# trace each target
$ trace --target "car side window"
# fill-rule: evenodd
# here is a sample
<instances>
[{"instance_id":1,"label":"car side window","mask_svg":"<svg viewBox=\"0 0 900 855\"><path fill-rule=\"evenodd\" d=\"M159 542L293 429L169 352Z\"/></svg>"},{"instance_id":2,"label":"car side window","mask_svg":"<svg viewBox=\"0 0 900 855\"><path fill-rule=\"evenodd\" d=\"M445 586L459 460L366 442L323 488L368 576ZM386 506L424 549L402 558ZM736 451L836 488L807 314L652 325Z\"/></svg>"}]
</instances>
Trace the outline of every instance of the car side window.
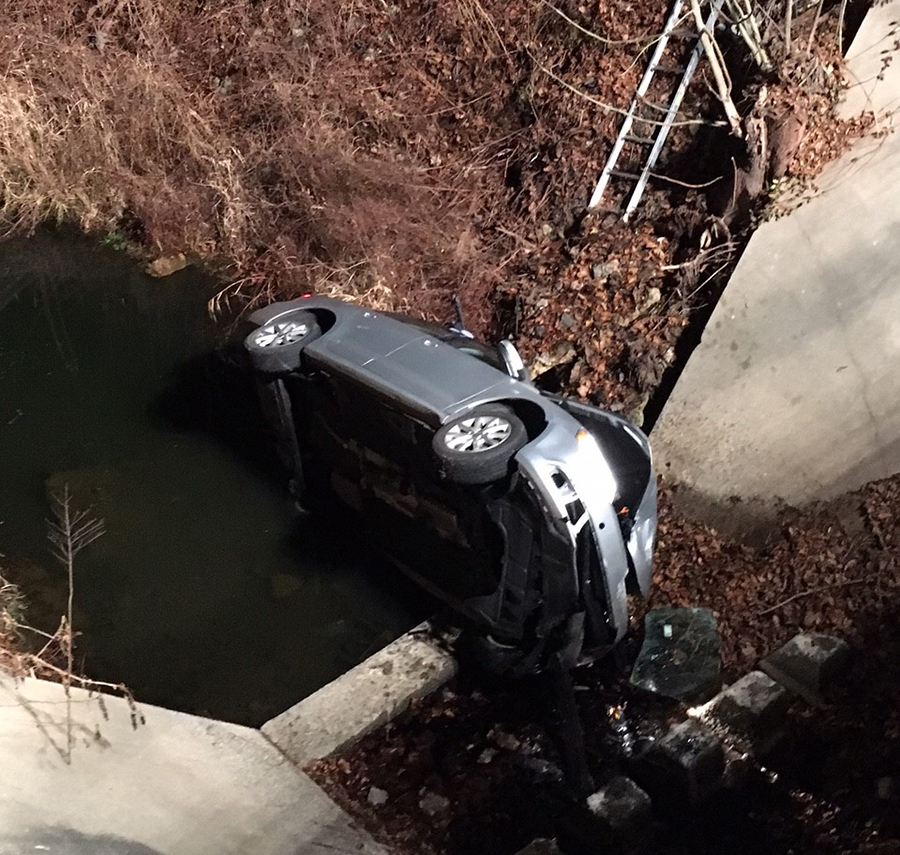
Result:
<instances>
[{"instance_id":1,"label":"car side window","mask_svg":"<svg viewBox=\"0 0 900 855\"><path fill-rule=\"evenodd\" d=\"M474 339L459 335L448 328L419 319L396 313L387 312L386 314L411 326L415 327L461 351L507 374L505 365L496 350Z\"/></svg>"},{"instance_id":2,"label":"car side window","mask_svg":"<svg viewBox=\"0 0 900 855\"><path fill-rule=\"evenodd\" d=\"M475 340L457 336L443 339L456 349L468 354L505 373L506 373L506 368L496 350Z\"/></svg>"}]
</instances>

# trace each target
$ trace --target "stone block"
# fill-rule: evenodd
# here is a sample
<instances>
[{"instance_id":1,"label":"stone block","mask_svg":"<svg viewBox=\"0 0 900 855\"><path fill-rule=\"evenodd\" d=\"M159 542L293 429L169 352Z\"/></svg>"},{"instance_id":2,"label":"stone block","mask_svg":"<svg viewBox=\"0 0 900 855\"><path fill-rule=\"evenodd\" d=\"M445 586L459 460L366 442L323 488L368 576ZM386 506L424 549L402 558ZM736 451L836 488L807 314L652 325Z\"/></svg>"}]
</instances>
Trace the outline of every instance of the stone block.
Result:
<instances>
[{"instance_id":1,"label":"stone block","mask_svg":"<svg viewBox=\"0 0 900 855\"><path fill-rule=\"evenodd\" d=\"M652 806L650 796L628 777L616 777L590 796L564 817L560 826L560 835L565 850L590 855L608 849L624 855L635 855L645 850L652 841L653 827Z\"/></svg>"},{"instance_id":2,"label":"stone block","mask_svg":"<svg viewBox=\"0 0 900 855\"><path fill-rule=\"evenodd\" d=\"M631 683L636 687L655 694L691 703L706 701L721 688L720 642L716 618L709 609L672 607L651 610L645 617L644 641L632 672Z\"/></svg>"},{"instance_id":3,"label":"stone block","mask_svg":"<svg viewBox=\"0 0 900 855\"><path fill-rule=\"evenodd\" d=\"M832 636L817 634L799 634L760 663L761 670L789 690L799 695L813 705L820 706L824 704L830 690L838 679L845 673L850 659L850 648L845 642Z\"/></svg>"},{"instance_id":4,"label":"stone block","mask_svg":"<svg viewBox=\"0 0 900 855\"><path fill-rule=\"evenodd\" d=\"M543 838L537 838L519 851L516 855L563 855L555 840Z\"/></svg>"},{"instance_id":5,"label":"stone block","mask_svg":"<svg viewBox=\"0 0 900 855\"><path fill-rule=\"evenodd\" d=\"M696 721L690 719L674 726L660 739L647 748L635 764L635 778L651 795L656 807L678 810L686 806L698 805L722 787L725 770L725 750L716 736Z\"/></svg>"},{"instance_id":6,"label":"stone block","mask_svg":"<svg viewBox=\"0 0 900 855\"><path fill-rule=\"evenodd\" d=\"M721 692L697 712L697 717L715 730L727 733L732 744L757 756L763 756L777 743L785 728L787 712L793 699L785 688L760 671L752 671Z\"/></svg>"}]
</instances>

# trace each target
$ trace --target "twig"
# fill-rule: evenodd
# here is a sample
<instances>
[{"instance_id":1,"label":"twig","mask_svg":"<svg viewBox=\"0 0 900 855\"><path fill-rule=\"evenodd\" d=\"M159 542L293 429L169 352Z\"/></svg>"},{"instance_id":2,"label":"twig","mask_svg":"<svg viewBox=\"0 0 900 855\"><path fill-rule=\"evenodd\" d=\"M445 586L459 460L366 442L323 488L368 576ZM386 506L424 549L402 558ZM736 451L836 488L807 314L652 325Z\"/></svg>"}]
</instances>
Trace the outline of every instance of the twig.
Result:
<instances>
[{"instance_id":1,"label":"twig","mask_svg":"<svg viewBox=\"0 0 900 855\"><path fill-rule=\"evenodd\" d=\"M806 51L808 55L811 54L814 41L821 15L823 6L823 0L818 0L816 11L812 26L808 38Z\"/></svg>"},{"instance_id":2,"label":"twig","mask_svg":"<svg viewBox=\"0 0 900 855\"><path fill-rule=\"evenodd\" d=\"M843 51L843 31L847 1L848 0L841 0L838 18L837 35L837 45L839 50Z\"/></svg>"},{"instance_id":3,"label":"twig","mask_svg":"<svg viewBox=\"0 0 900 855\"><path fill-rule=\"evenodd\" d=\"M495 226L495 229L506 236L516 239L530 249L537 249L537 245L533 242L516 233L499 226Z\"/></svg>"},{"instance_id":4,"label":"twig","mask_svg":"<svg viewBox=\"0 0 900 855\"><path fill-rule=\"evenodd\" d=\"M707 182L699 184L693 184L685 182L654 172L649 172L650 176L656 179L662 180L680 186L691 189L702 189L710 186L721 180L725 176L719 176Z\"/></svg>"},{"instance_id":5,"label":"twig","mask_svg":"<svg viewBox=\"0 0 900 855\"><path fill-rule=\"evenodd\" d=\"M718 91L718 96L721 101L733 133L737 137L742 138L741 118L731 98L730 89L725 71L719 59L718 47L705 25L698 0L691 0L691 8L700 39L709 62Z\"/></svg>"},{"instance_id":6,"label":"twig","mask_svg":"<svg viewBox=\"0 0 900 855\"><path fill-rule=\"evenodd\" d=\"M552 71L544 66L540 62L532 53L528 52L529 57L541 71L578 96L609 112L624 116L628 115L629 111L601 101L576 88L561 78ZM687 119L671 122L670 126L691 126L696 125L721 126L725 123L700 119L692 120ZM640 122L644 124L661 126L667 122L644 118L640 118Z\"/></svg>"},{"instance_id":7,"label":"twig","mask_svg":"<svg viewBox=\"0 0 900 855\"><path fill-rule=\"evenodd\" d=\"M786 9L785 14L785 49L786 55L790 55L792 44L792 29L793 7L794 0L785 0Z\"/></svg>"},{"instance_id":8,"label":"twig","mask_svg":"<svg viewBox=\"0 0 900 855\"><path fill-rule=\"evenodd\" d=\"M849 580L799 592L776 604L759 612L757 616L763 616L772 612L798 599L802 598L836 588L859 584L870 580L866 578L856 578L858 579Z\"/></svg>"},{"instance_id":9,"label":"twig","mask_svg":"<svg viewBox=\"0 0 900 855\"><path fill-rule=\"evenodd\" d=\"M607 45L621 45L638 43L651 45L660 39L662 34L655 34L651 36L646 36L638 38L624 39L608 39L586 28L567 15L561 10L546 0L542 0L543 4L553 11L569 24L587 36Z\"/></svg>"}]
</instances>

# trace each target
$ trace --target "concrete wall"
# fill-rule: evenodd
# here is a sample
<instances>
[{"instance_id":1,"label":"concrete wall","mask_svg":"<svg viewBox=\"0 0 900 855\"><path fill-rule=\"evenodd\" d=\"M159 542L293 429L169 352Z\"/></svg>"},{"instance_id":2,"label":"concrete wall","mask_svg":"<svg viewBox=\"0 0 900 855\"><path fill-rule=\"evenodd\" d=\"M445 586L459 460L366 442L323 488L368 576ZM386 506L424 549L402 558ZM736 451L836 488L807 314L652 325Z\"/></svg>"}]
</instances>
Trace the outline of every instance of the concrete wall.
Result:
<instances>
[{"instance_id":1,"label":"concrete wall","mask_svg":"<svg viewBox=\"0 0 900 855\"><path fill-rule=\"evenodd\" d=\"M832 497L867 481L900 472L900 137L893 133L860 142L820 178L820 194L785 218L765 223L753 237L652 435L663 472L690 488L690 494L708 513L713 506L727 509L718 522L736 522L728 501L733 495L770 509L775 496L793 504ZM900 2L896 0L869 12L847 58L857 81L846 100L845 113L874 110L880 130L891 130L891 113L900 103L900 62L890 65L879 81L883 61L895 38Z\"/></svg>"}]
</instances>

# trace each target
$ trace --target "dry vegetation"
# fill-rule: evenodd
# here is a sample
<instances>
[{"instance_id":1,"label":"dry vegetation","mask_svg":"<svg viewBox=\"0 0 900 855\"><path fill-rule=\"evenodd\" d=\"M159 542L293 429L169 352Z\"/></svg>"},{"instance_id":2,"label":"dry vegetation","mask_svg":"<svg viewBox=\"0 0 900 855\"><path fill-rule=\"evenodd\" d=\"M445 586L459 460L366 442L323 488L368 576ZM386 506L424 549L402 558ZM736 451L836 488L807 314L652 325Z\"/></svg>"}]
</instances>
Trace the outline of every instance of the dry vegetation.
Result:
<instances>
[{"instance_id":1,"label":"dry vegetation","mask_svg":"<svg viewBox=\"0 0 900 855\"><path fill-rule=\"evenodd\" d=\"M224 262L231 285L223 296L257 301L314 287L424 314L446 315L451 294L462 293L475 330L518 334L530 356L545 356L561 338L574 344L564 383L596 401L643 397L654 388L688 316L704 298L699 268L665 269L689 260L711 215L703 195L663 180L638 231L613 223L580 221L584 206L665 16L666 4L529 0L283 0L279 2L152 0L13 0L0 33L0 196L3 227L25 229L48 220L75 220L85 229L129 237L151 254L179 254ZM696 164L711 160L703 122L722 118L705 72L698 77L663 177L691 179ZM813 48L798 65L818 70L828 93L838 89L833 16L823 16ZM744 115L753 110L755 89L733 92ZM590 272L621 256L625 270L590 278ZM747 81L746 51L736 42L734 71ZM804 44L812 12L794 24L796 44ZM558 324L566 312L575 325Z\"/></svg>"},{"instance_id":2,"label":"dry vegetation","mask_svg":"<svg viewBox=\"0 0 900 855\"><path fill-rule=\"evenodd\" d=\"M0 33L5 69L0 81L0 188L6 225L25 228L47 220L75 218L83 228L100 232L124 229L155 252L185 252L228 260L244 294L254 294L276 281L282 294L325 279L350 285L358 293L399 281L408 295L418 285L464 279L475 250L466 239L466 216L479 190L476 172L432 175L416 155L415 123L451 115L454 107L435 82L432 104L384 103L371 78L370 40L393 74L415 78L417 58L392 36L392 20L405 12L386 4L330 3L157 3L135 0L59 4L35 0L21 0ZM456 28L471 26L479 5L459 4ZM410 133L398 143L397 123Z\"/></svg>"}]
</instances>

